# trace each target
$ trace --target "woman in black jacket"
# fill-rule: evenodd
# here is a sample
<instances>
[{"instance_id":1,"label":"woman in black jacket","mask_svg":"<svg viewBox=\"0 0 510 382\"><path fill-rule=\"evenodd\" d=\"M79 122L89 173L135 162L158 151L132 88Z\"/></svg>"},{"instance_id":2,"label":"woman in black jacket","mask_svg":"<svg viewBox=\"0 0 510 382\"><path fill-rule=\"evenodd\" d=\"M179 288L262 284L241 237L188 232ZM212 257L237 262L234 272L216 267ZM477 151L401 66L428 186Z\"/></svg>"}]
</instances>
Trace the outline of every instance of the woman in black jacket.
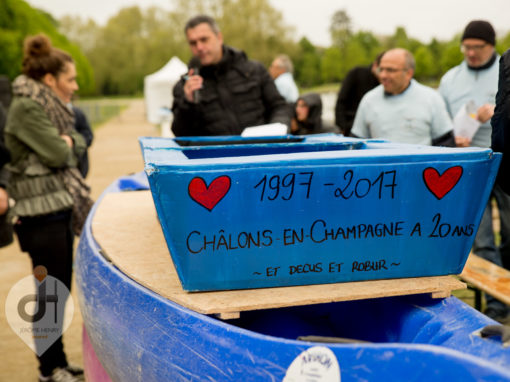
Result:
<instances>
[{"instance_id":1,"label":"woman in black jacket","mask_svg":"<svg viewBox=\"0 0 510 382\"><path fill-rule=\"evenodd\" d=\"M295 105L293 118L291 122L291 133L295 135L300 135L315 134L327 132L333 132L337 133L338 131L335 126L329 125L322 120L322 103L320 95L317 93L306 93L298 98Z\"/></svg>"}]
</instances>

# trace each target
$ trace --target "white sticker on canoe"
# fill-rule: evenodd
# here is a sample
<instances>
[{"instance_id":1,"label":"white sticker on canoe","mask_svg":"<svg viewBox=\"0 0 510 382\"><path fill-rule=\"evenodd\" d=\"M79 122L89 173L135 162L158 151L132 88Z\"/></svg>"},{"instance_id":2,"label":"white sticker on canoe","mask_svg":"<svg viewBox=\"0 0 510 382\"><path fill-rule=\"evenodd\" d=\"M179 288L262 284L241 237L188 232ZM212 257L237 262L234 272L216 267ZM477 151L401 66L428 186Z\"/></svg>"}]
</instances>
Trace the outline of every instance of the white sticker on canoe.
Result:
<instances>
[{"instance_id":1,"label":"white sticker on canoe","mask_svg":"<svg viewBox=\"0 0 510 382\"><path fill-rule=\"evenodd\" d=\"M339 364L333 352L329 348L321 346L315 346L304 351L292 362L288 369L283 382L339 382L341 381Z\"/></svg>"}]
</instances>

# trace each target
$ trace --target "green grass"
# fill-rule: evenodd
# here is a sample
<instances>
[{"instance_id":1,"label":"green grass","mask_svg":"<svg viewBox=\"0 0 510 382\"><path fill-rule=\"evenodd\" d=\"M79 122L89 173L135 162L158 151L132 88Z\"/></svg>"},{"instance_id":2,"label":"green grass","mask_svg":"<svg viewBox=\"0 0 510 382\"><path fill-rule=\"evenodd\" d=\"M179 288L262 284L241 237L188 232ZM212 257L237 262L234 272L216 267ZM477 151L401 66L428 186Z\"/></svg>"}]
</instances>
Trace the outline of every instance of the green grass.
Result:
<instances>
[{"instance_id":1,"label":"green grass","mask_svg":"<svg viewBox=\"0 0 510 382\"><path fill-rule=\"evenodd\" d=\"M299 90L300 94L303 94L311 92L320 93L327 93L331 92L338 93L342 83L329 83L321 85L312 87L300 87ZM436 79L425 79L418 81L422 84L436 89L439 85L439 81Z\"/></svg>"},{"instance_id":2,"label":"green grass","mask_svg":"<svg viewBox=\"0 0 510 382\"><path fill-rule=\"evenodd\" d=\"M309 92L322 93L332 92L336 93L339 91L341 83L329 83L331 84L326 84L318 86L306 88L300 88L299 90L300 94L309 93Z\"/></svg>"},{"instance_id":3,"label":"green grass","mask_svg":"<svg viewBox=\"0 0 510 382\"><path fill-rule=\"evenodd\" d=\"M75 102L75 105L81 109L85 114L89 122L94 130L104 123L108 121L112 118L118 116L128 105L129 98L124 97L120 98L115 98L112 97L108 98L102 98L82 99Z\"/></svg>"}]
</instances>

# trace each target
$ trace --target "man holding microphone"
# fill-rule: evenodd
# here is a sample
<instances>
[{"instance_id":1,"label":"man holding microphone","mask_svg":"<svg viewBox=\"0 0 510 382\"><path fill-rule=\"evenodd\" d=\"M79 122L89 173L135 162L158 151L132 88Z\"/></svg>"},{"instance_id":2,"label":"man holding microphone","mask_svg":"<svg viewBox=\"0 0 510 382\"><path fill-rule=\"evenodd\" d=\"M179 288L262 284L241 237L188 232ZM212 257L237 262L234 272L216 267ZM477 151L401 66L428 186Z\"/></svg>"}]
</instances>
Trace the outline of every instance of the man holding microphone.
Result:
<instances>
[{"instance_id":1,"label":"man holding microphone","mask_svg":"<svg viewBox=\"0 0 510 382\"><path fill-rule=\"evenodd\" d=\"M184 29L193 57L189 64L189 71L176 85L173 90L174 100L172 108L174 115L172 130L176 136L238 135L247 127L279 122L290 126L290 117L286 103L278 92L270 75L261 63L248 59L245 53L223 44L223 37L214 19L202 14L189 20Z\"/></svg>"}]
</instances>

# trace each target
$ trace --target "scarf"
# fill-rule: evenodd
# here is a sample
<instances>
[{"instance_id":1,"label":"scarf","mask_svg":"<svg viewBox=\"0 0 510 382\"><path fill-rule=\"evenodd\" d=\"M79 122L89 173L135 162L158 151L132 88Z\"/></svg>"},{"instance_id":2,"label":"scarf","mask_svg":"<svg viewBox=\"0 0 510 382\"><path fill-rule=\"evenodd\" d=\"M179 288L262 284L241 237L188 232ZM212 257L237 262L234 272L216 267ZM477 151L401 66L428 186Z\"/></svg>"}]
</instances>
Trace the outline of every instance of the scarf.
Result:
<instances>
[{"instance_id":1,"label":"scarf","mask_svg":"<svg viewBox=\"0 0 510 382\"><path fill-rule=\"evenodd\" d=\"M63 101L44 83L34 80L24 75L20 75L13 83L13 94L17 96L27 97L33 100L42 106L49 119L57 129L60 135L69 135L74 128L75 119L73 111L65 105ZM72 227L73 231L76 235L80 234L88 214L93 204L93 200L90 197L90 188L85 182L81 174L77 168L70 167L52 170L58 174L66 189L73 199L72 216Z\"/></svg>"}]
</instances>

